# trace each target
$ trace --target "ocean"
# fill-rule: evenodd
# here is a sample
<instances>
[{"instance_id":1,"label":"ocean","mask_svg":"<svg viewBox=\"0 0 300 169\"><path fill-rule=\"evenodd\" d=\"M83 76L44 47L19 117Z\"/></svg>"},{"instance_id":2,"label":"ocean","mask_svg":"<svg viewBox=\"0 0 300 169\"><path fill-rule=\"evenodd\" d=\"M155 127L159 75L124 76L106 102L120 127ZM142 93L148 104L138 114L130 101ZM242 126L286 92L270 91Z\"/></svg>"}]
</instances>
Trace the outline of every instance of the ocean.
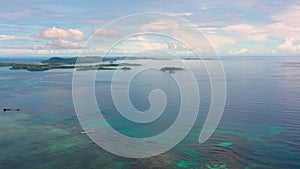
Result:
<instances>
[{"instance_id":1,"label":"ocean","mask_svg":"<svg viewBox=\"0 0 300 169\"><path fill-rule=\"evenodd\" d=\"M200 107L196 121L188 135L177 145L170 150L154 157L138 159L121 157L113 154L96 145L83 130L78 120L74 107L72 95L72 80L73 70L52 70L40 72L31 72L24 70L11 70L7 67L0 67L0 169L29 169L66 168L71 169L80 168L137 169L158 168L249 169L300 169L300 57L280 57L262 56L260 57L224 57L220 60L223 64L226 76L227 91L225 108L220 124L212 136L204 143L199 144L198 139L209 109L211 97L210 78L202 65L195 65L193 60L184 60L186 64L192 67L194 75L198 83L200 95ZM115 70L99 70L95 80L95 91L98 104L109 123L114 129L127 136L141 138L154 136L166 130L174 121L180 109L181 98L178 86L168 73L154 70L144 71L131 81L129 92L129 97L134 107L140 111L145 111L151 106L148 99L150 92L154 89L159 89L165 92L167 103L163 115L154 122L143 124L137 124L124 119L118 112L112 99L111 93L112 77ZM44 58L32 58L0 58L0 62L14 62L37 63ZM114 84L118 90L127 90L125 82L117 79ZM150 60L132 60L133 63L140 63L145 67ZM177 71L173 76L184 77L187 70ZM2 112L2 108L17 108L21 111ZM170 61L166 60L156 60L157 64L168 65ZM204 64L213 64L217 60L203 60ZM118 144L118 140L111 138L112 143Z\"/></svg>"}]
</instances>

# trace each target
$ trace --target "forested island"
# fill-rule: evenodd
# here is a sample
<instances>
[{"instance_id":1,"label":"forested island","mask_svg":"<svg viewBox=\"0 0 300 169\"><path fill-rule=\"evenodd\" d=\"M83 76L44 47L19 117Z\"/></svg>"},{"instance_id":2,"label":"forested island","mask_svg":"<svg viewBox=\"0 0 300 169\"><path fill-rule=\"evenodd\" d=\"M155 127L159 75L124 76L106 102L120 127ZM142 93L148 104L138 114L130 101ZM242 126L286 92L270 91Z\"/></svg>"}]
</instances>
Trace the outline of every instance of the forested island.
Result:
<instances>
[{"instance_id":1,"label":"forested island","mask_svg":"<svg viewBox=\"0 0 300 169\"><path fill-rule=\"evenodd\" d=\"M75 69L79 71L96 70L115 70L119 68L122 70L131 70L130 66L140 66L140 64L130 63L114 63L115 61L125 59L122 57L102 58L96 57L91 57L90 56L86 57L80 58L80 64L92 64L90 65L75 65L77 60L77 57L69 58L53 57L49 59L41 61L41 64L37 64L17 63L0 63L0 67L10 67L11 70L19 70L38 71L44 71L54 69L72 69L77 68ZM105 63L97 64L94 63L99 63L100 60ZM107 63L104 62L109 62Z\"/></svg>"},{"instance_id":2,"label":"forested island","mask_svg":"<svg viewBox=\"0 0 300 169\"><path fill-rule=\"evenodd\" d=\"M75 69L78 71L101 70L114 70L118 69L126 71L131 70L133 66L139 66L142 64L132 63L115 63L116 61L125 59L125 57L116 57L104 58L88 56L80 58L79 63L80 64L76 63L78 58L77 57L67 58L58 57L54 57L44 60L41 61L40 64L18 63L14 63L0 62L0 67L10 67L11 70L18 70L39 71L43 71L55 69ZM184 70L183 68L173 67L165 67L160 69L161 71L166 72L173 74L178 71ZM152 58L143 58L131 57L130 59L126 58L126 60L149 59L154 59ZM101 64L97 64L95 63L100 63L98 62L101 61Z\"/></svg>"},{"instance_id":3,"label":"forested island","mask_svg":"<svg viewBox=\"0 0 300 169\"><path fill-rule=\"evenodd\" d=\"M167 73L173 74L177 72L178 71L185 70L183 68L175 67L166 67L159 69L164 72L169 72Z\"/></svg>"}]
</instances>

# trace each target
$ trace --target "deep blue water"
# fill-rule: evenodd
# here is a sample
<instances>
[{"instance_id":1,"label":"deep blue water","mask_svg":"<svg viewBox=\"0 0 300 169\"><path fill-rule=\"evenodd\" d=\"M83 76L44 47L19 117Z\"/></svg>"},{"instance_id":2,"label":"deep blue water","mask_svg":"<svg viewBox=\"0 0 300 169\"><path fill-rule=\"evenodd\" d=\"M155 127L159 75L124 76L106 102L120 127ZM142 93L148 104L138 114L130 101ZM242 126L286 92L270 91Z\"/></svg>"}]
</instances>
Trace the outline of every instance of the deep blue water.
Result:
<instances>
[{"instance_id":1,"label":"deep blue water","mask_svg":"<svg viewBox=\"0 0 300 169\"><path fill-rule=\"evenodd\" d=\"M222 120L213 136L203 144L198 144L198 138L210 104L210 84L207 74L202 66L194 65L192 60L185 62L195 70L195 76L198 82L201 96L200 110L197 121L189 135L178 145L171 150L158 156L145 159L129 159L110 154L93 143L82 131L75 114L72 98L72 70L54 70L43 72L30 72L23 70L10 70L6 67L0 68L0 108L20 108L21 112L1 112L0 125L0 168L6 169L21 168L210 168L240 168L245 169L256 168L285 169L296 169L300 167L300 57L226 57L221 60L225 69L227 84L227 100ZM99 105L114 128L127 135L135 137L147 137L159 133L168 128L175 119L179 109L180 97L177 85L163 72L145 72L133 80L130 89L130 98L134 106L139 110L143 111L149 108L148 95L152 89L159 88L163 90L167 96L168 102L164 115L154 123L143 125L123 121L113 104L110 94L111 78L113 71L99 71L96 80L96 92ZM0 58L0 62L16 62L37 63L41 59L4 59ZM124 89L124 81L117 81L117 85L120 90ZM184 76L184 71L175 72L175 76ZM146 64L148 60L132 61ZM209 64L215 60L205 60ZM156 61L164 65L166 61ZM222 143L231 143L222 147Z\"/></svg>"}]
</instances>

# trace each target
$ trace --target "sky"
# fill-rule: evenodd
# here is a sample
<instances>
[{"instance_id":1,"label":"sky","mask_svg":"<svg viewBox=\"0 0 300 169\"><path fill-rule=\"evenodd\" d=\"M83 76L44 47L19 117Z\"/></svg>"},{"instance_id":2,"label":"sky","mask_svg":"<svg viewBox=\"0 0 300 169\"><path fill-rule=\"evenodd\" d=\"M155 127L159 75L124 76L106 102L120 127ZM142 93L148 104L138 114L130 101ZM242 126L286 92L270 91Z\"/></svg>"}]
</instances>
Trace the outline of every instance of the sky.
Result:
<instances>
[{"instance_id":1,"label":"sky","mask_svg":"<svg viewBox=\"0 0 300 169\"><path fill-rule=\"evenodd\" d=\"M300 54L300 2L296 0L215 0L206 1L202 0L191 0L187 1L177 0L141 0L131 1L119 0L111 1L97 0L93 1L75 0L2 0L0 7L0 56L68 55L73 56L79 55L84 48L86 55L99 55L106 52L112 45L129 32L144 33L141 31L158 31L168 32L175 28L180 30L186 26L178 21L167 21L162 18L137 20L130 22L120 22L119 18L137 13L152 12L164 13L181 18L189 22L207 38L220 56L296 56ZM123 42L118 44L110 53L114 55L128 55L138 51L144 51L155 50L170 51L182 55L190 55L191 53L187 47L173 39L156 35L141 34L129 37ZM112 22L119 22L115 26L108 25Z\"/></svg>"}]
</instances>

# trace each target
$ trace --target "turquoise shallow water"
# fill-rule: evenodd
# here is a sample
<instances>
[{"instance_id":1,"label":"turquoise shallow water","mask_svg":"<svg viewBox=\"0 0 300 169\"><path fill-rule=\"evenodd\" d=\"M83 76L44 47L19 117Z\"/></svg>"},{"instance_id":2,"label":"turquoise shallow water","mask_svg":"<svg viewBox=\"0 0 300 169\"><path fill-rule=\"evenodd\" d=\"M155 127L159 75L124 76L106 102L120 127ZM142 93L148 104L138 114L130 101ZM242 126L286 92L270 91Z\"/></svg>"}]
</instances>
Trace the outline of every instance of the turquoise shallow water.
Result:
<instances>
[{"instance_id":1,"label":"turquoise shallow water","mask_svg":"<svg viewBox=\"0 0 300 169\"><path fill-rule=\"evenodd\" d=\"M210 87L207 75L201 66L194 66L191 60L186 62L196 69L196 77L200 86L201 100L200 109L197 121L189 135L178 145L171 150L158 156L144 159L129 159L110 154L91 141L87 135L83 133L76 116L73 105L71 84L72 70L55 70L44 72L11 71L6 68L0 68L0 108L10 107L15 108L20 108L21 112L0 112L0 168L7 169L30 168L121 168L185 168L224 169L228 168L239 169L269 168L274 169L295 169L300 168L300 82L300 59L296 57L247 57L239 58L229 57L222 60L227 77L227 101L222 121L213 136L205 144L199 144L197 141L208 110L210 97ZM148 137L164 131L174 120L178 112L180 99L178 89L168 77L158 72L146 72L133 81L130 90L130 96L133 106L142 111L149 108L148 95L151 90L158 87L164 90L169 101L166 108L165 115L154 123L143 125L136 124L125 121L117 112L112 102L110 94L110 78L114 71L102 71L97 74L96 85L97 98L105 116L113 127L122 133L134 137ZM92 121L88 121L91 126L102 127L99 123ZM122 80L117 85L122 89ZM181 76L181 72L177 72L176 76Z\"/></svg>"}]
</instances>

